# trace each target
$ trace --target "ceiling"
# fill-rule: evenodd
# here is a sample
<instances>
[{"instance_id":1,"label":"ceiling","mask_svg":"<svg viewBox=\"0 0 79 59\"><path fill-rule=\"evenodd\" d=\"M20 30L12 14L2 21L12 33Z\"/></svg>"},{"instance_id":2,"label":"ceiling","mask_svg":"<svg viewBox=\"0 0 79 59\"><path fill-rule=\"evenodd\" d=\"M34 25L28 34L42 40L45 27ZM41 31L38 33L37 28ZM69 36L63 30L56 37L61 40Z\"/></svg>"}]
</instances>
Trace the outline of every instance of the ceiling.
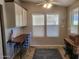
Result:
<instances>
[{"instance_id":1,"label":"ceiling","mask_svg":"<svg viewBox=\"0 0 79 59\"><path fill-rule=\"evenodd\" d=\"M75 1L77 0L54 0L54 2L58 2L58 5L63 6L68 6L70 5ZM38 3L44 0L22 0L23 2L27 2L27 1L31 2Z\"/></svg>"}]
</instances>

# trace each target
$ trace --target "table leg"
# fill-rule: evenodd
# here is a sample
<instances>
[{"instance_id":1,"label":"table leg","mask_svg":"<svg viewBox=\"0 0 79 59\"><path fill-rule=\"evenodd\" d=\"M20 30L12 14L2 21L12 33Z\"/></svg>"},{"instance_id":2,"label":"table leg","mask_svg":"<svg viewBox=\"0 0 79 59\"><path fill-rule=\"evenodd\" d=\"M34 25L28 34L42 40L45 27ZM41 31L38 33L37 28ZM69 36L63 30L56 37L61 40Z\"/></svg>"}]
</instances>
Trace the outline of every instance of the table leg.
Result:
<instances>
[{"instance_id":1,"label":"table leg","mask_svg":"<svg viewBox=\"0 0 79 59\"><path fill-rule=\"evenodd\" d=\"M79 55L78 54L78 59L79 59Z\"/></svg>"},{"instance_id":2,"label":"table leg","mask_svg":"<svg viewBox=\"0 0 79 59\"><path fill-rule=\"evenodd\" d=\"M22 59L22 45L20 43L20 59Z\"/></svg>"}]
</instances>

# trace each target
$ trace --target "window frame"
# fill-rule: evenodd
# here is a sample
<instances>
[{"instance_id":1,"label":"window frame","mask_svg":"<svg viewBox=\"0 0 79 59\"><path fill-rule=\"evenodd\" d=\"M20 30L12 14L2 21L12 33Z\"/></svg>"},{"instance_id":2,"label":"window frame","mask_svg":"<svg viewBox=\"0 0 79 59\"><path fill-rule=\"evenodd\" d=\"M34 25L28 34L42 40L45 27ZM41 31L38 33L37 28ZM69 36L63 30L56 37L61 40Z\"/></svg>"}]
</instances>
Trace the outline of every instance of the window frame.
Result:
<instances>
[{"instance_id":1,"label":"window frame","mask_svg":"<svg viewBox=\"0 0 79 59\"><path fill-rule=\"evenodd\" d=\"M76 34L78 34L79 32L79 7L76 7L78 8L74 8L71 12L71 16L70 23L70 33L72 33L72 31L71 27L73 26L77 26L77 32L73 33ZM75 13L77 13L78 11L78 25L74 25L74 17Z\"/></svg>"},{"instance_id":2,"label":"window frame","mask_svg":"<svg viewBox=\"0 0 79 59\"><path fill-rule=\"evenodd\" d=\"M60 21L60 14L56 13L51 13L53 14L46 14L46 37L50 37L51 39L51 37L56 38L60 37L60 23L59 19ZM58 23L57 27L58 25L59 27L58 31L59 29L58 33L59 32L58 36L48 36L47 33L47 25L48 27L47 22L47 15L58 15L58 19L59 17L58 21L59 23Z\"/></svg>"},{"instance_id":3,"label":"window frame","mask_svg":"<svg viewBox=\"0 0 79 59\"><path fill-rule=\"evenodd\" d=\"M38 38L45 37L45 31L44 32L44 36L34 36L33 33L33 17L32 20L32 35L34 38ZM33 16L34 15L43 15L44 17L44 28L45 26L45 15L43 14L39 14L41 13L37 14L39 13L36 14L32 14L32 18ZM45 30L45 28L43 29Z\"/></svg>"},{"instance_id":4,"label":"window frame","mask_svg":"<svg viewBox=\"0 0 79 59\"><path fill-rule=\"evenodd\" d=\"M51 38L59 38L60 36L60 20L59 23L59 36L55 37L54 36L50 37L47 36L47 23L46 25L47 21L47 16L48 14L51 15L55 15L55 14L59 15L59 21L60 19L60 14L58 13L51 13L49 14L50 13L45 14L40 13L42 14L38 13L35 13L37 14L32 14L32 16L35 15L44 15L44 36L42 37L37 36L39 37L35 36L33 36L33 24L32 25L32 34L33 38L46 38L44 37ZM32 23L33 23L33 19L32 18Z\"/></svg>"}]
</instances>

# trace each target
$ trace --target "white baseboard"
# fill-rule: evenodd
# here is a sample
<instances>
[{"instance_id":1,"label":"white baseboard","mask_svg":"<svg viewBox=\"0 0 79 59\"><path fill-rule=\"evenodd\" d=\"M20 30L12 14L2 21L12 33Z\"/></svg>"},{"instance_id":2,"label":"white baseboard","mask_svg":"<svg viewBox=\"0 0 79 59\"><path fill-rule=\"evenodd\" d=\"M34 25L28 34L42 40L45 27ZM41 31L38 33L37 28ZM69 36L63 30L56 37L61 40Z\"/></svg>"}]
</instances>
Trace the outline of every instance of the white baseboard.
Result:
<instances>
[{"instance_id":1,"label":"white baseboard","mask_svg":"<svg viewBox=\"0 0 79 59\"><path fill-rule=\"evenodd\" d=\"M64 47L64 45L29 45L36 48L59 48Z\"/></svg>"}]
</instances>

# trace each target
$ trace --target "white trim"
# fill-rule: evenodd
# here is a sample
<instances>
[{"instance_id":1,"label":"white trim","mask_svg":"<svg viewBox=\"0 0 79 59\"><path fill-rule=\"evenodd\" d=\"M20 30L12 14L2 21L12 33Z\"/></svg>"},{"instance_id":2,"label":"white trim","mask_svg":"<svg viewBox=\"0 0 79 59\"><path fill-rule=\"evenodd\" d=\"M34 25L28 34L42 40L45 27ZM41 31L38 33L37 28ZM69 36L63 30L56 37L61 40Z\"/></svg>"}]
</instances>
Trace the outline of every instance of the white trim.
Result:
<instances>
[{"instance_id":1,"label":"white trim","mask_svg":"<svg viewBox=\"0 0 79 59\"><path fill-rule=\"evenodd\" d=\"M64 45L29 45L36 48L59 48L64 47Z\"/></svg>"}]
</instances>

